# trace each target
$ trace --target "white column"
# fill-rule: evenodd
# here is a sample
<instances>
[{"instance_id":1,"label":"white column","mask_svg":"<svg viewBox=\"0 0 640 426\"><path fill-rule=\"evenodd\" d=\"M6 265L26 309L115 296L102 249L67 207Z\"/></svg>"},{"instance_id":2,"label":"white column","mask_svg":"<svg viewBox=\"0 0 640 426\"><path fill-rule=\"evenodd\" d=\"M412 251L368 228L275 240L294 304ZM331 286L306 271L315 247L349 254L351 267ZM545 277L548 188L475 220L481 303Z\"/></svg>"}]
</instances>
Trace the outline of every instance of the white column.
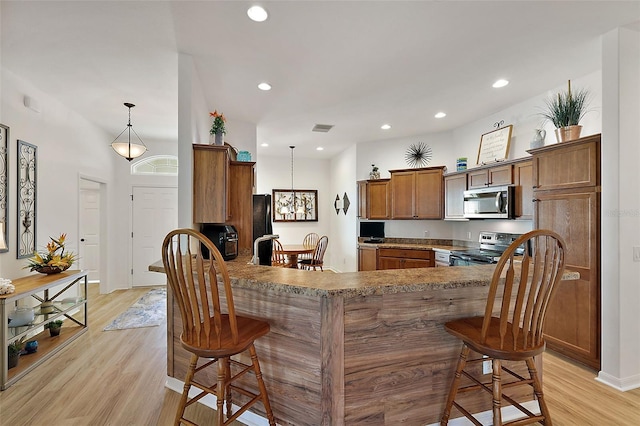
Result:
<instances>
[{"instance_id":1,"label":"white column","mask_svg":"<svg viewBox=\"0 0 640 426\"><path fill-rule=\"evenodd\" d=\"M640 323L637 312L640 301L640 263L633 261L633 246L640 247L640 172L639 165L640 156L640 32L620 28L603 35L603 66L602 187L602 242L601 246L602 256L601 282L602 286L602 364L598 380L616 388L624 390L640 387L640 363L637 358L640 351Z\"/></svg>"}]
</instances>

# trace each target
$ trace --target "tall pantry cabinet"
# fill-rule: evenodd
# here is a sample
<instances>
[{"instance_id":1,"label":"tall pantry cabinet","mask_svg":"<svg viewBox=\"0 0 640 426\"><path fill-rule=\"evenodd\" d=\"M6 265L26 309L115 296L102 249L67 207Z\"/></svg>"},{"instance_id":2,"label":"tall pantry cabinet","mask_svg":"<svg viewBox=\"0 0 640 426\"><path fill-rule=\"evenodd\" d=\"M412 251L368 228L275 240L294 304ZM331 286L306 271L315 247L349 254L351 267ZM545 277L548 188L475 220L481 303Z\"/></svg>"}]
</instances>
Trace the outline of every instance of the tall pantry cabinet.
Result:
<instances>
[{"instance_id":1,"label":"tall pantry cabinet","mask_svg":"<svg viewBox=\"0 0 640 426\"><path fill-rule=\"evenodd\" d=\"M600 330L601 292L600 267L601 258L600 247L600 169L600 134L528 151L533 155L533 187L535 228L553 230L563 238L566 244L566 268L580 272L580 280L561 281L548 310L544 329L547 347L596 369L600 369Z\"/></svg>"}]
</instances>

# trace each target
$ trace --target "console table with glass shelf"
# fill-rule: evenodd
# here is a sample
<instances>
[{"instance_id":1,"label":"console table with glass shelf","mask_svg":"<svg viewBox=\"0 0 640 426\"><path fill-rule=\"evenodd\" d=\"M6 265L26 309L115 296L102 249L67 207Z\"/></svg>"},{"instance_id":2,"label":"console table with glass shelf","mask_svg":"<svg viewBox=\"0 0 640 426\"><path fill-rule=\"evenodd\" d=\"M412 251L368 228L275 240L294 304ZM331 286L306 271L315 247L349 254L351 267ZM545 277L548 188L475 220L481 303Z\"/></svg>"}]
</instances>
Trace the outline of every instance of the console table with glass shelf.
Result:
<instances>
[{"instance_id":1,"label":"console table with glass shelf","mask_svg":"<svg viewBox=\"0 0 640 426\"><path fill-rule=\"evenodd\" d=\"M87 310L88 284L86 271L74 270L51 275L32 275L12 280L15 289L14 293L0 295L0 315L2 322L0 326L0 361L0 389L4 390L87 331L88 321ZM12 342L21 341L25 342L38 340L37 352L21 355L17 366L8 370L8 347ZM17 306L34 307L34 320L22 325L12 327L9 320L11 314ZM60 336L50 337L45 325L56 320L63 320ZM51 302L51 306L41 310L41 305L45 302Z\"/></svg>"}]
</instances>

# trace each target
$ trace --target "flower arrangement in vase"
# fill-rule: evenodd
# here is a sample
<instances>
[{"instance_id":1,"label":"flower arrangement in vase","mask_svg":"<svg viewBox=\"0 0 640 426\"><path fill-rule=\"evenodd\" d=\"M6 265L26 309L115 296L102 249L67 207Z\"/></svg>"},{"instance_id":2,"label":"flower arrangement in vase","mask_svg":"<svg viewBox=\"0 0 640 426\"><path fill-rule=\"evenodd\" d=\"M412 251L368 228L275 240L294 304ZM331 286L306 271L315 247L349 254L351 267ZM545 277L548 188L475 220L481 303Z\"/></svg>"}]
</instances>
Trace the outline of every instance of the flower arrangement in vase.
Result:
<instances>
[{"instance_id":1,"label":"flower arrangement in vase","mask_svg":"<svg viewBox=\"0 0 640 426\"><path fill-rule=\"evenodd\" d=\"M57 239L50 237L51 241L47 245L47 252L34 252L34 257L28 259L28 265L23 268L28 268L32 271L48 274L52 274L59 273L69 268L77 258L75 254L71 252L65 253L65 244L66 234L64 233Z\"/></svg>"},{"instance_id":2,"label":"flower arrangement in vase","mask_svg":"<svg viewBox=\"0 0 640 426\"><path fill-rule=\"evenodd\" d=\"M579 138L582 127L579 122L588 111L587 109L589 102L589 92L584 89L572 92L570 79L567 91L560 92L546 100L546 110L541 113L544 118L551 121L556 128L555 132L558 143Z\"/></svg>"},{"instance_id":3,"label":"flower arrangement in vase","mask_svg":"<svg viewBox=\"0 0 640 426\"><path fill-rule=\"evenodd\" d=\"M210 112L210 115L213 119L212 125L210 131L210 135L214 136L214 145L224 145L224 134L226 134L225 123L226 123L226 119L223 113L218 113L216 109L214 112Z\"/></svg>"}]
</instances>

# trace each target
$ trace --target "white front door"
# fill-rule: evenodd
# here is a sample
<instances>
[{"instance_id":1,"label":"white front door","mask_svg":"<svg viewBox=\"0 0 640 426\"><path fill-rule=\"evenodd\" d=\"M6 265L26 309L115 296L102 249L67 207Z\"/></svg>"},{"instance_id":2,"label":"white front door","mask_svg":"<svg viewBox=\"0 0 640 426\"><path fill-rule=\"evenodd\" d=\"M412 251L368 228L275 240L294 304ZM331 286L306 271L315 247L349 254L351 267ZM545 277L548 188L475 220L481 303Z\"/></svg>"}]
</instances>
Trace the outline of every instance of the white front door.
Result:
<instances>
[{"instance_id":1,"label":"white front door","mask_svg":"<svg viewBox=\"0 0 640 426\"><path fill-rule=\"evenodd\" d=\"M132 213L133 211L132 226L132 286L166 285L166 276L160 273L148 271L148 265L161 260L161 248L163 240L167 233L178 226L178 210L177 187L133 187Z\"/></svg>"},{"instance_id":2,"label":"white front door","mask_svg":"<svg viewBox=\"0 0 640 426\"><path fill-rule=\"evenodd\" d=\"M80 190L80 208L79 223L80 241L78 257L79 257L79 268L88 272L88 280L92 282L99 282L100 278L100 190L92 188L84 188ZM89 182L85 185L89 186ZM94 184L99 187L99 184Z\"/></svg>"}]
</instances>

